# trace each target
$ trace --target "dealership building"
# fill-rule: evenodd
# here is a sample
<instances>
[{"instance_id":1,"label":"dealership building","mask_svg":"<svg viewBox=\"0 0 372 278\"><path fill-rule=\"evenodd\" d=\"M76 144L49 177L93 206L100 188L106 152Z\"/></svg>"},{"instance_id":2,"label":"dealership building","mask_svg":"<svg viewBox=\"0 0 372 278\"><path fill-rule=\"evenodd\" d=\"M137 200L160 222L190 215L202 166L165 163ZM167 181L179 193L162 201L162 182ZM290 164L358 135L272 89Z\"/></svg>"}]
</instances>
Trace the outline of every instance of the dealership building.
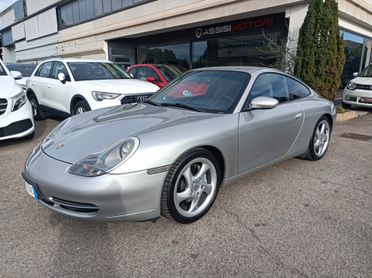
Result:
<instances>
[{"instance_id":1,"label":"dealership building","mask_svg":"<svg viewBox=\"0 0 372 278\"><path fill-rule=\"evenodd\" d=\"M299 30L305 18L309 4L309 0L86 0L19 0L0 14L0 29L2 40L2 54L4 62L38 62L51 57L67 57L101 59L108 59L123 66L139 63L162 63L175 64L186 69L206 66L233 65L271 65L275 56L267 49L267 38L281 41L289 36L288 48L296 49ZM345 74L350 75L372 62L372 0L339 0L339 25L344 39L346 57Z\"/></svg>"}]
</instances>

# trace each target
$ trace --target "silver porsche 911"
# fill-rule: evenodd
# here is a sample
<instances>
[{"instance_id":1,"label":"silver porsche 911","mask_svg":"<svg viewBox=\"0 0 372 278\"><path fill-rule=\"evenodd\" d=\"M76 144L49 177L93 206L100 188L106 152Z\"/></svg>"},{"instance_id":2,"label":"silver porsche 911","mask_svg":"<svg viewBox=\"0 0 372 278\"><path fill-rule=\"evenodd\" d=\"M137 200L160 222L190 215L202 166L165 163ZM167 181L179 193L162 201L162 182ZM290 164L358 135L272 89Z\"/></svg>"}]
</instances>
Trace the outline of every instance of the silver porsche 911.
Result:
<instances>
[{"instance_id":1,"label":"silver porsche 911","mask_svg":"<svg viewBox=\"0 0 372 278\"><path fill-rule=\"evenodd\" d=\"M253 171L291 157L300 157L312 160L319 160L324 156L329 145L332 126L336 115L335 108L331 102L320 97L310 87L293 77L272 69L249 67L222 67L191 70L153 96L147 102L97 110L67 119L54 129L49 135L28 157L23 174L26 189L39 203L52 210L68 216L95 221L125 220L140 221L157 219L161 215L182 223L191 223L201 218L212 207L221 186Z\"/></svg>"}]
</instances>

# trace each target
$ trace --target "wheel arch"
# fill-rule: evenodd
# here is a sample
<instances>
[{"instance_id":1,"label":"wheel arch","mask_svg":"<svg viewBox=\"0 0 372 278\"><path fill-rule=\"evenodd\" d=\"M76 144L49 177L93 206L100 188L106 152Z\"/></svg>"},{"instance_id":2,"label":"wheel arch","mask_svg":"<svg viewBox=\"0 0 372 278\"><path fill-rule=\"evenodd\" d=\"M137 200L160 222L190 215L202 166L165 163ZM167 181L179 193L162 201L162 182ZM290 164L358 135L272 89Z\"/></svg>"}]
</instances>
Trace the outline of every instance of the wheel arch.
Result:
<instances>
[{"instance_id":1,"label":"wheel arch","mask_svg":"<svg viewBox=\"0 0 372 278\"><path fill-rule=\"evenodd\" d=\"M331 128L332 131L333 127L333 123L334 125L333 121L333 117L328 113L323 114L320 118L322 117L326 117L329 121Z\"/></svg>"},{"instance_id":2,"label":"wheel arch","mask_svg":"<svg viewBox=\"0 0 372 278\"><path fill-rule=\"evenodd\" d=\"M84 101L89 104L85 97L81 96L83 95L77 94L76 96L75 94L71 100L70 105L70 113L72 116L74 107L79 101Z\"/></svg>"}]
</instances>

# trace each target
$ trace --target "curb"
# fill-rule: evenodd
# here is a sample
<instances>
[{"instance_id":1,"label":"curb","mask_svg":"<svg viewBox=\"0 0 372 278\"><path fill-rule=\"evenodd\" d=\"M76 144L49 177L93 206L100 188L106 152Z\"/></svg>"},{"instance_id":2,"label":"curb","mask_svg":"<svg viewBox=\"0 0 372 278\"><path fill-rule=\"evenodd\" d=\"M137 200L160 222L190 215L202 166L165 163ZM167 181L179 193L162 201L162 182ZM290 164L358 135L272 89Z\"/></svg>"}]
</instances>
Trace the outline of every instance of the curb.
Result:
<instances>
[{"instance_id":1,"label":"curb","mask_svg":"<svg viewBox=\"0 0 372 278\"><path fill-rule=\"evenodd\" d=\"M355 111L350 111L348 112L337 114L336 122L341 122L349 120L363 116L369 114L369 112Z\"/></svg>"}]
</instances>

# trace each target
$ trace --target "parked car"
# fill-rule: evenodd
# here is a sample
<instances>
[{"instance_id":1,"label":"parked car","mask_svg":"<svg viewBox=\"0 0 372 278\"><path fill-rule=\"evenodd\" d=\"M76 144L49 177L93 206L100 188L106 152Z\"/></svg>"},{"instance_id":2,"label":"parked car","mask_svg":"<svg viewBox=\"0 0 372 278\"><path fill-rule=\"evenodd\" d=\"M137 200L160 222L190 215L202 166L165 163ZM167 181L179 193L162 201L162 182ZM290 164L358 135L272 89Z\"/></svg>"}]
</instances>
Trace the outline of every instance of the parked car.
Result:
<instances>
[{"instance_id":1,"label":"parked car","mask_svg":"<svg viewBox=\"0 0 372 278\"><path fill-rule=\"evenodd\" d=\"M15 82L15 77L20 78L21 74L18 72L10 72L0 59L0 83L1 87L0 94L0 141L2 140L25 137L33 138L35 130L31 106L23 89Z\"/></svg>"},{"instance_id":2,"label":"parked car","mask_svg":"<svg viewBox=\"0 0 372 278\"><path fill-rule=\"evenodd\" d=\"M119 219L140 221L154 219L161 214L182 223L191 223L201 218L211 208L221 185L229 183L253 171L292 157L300 156L310 160L319 160L326 154L336 113L333 103L320 97L306 85L297 79L279 71L265 68L241 67L194 69L161 90L146 102L98 110L70 118L61 123L27 159L23 175L27 191L45 207L65 215L87 220L106 221ZM179 94L180 87L183 93Z\"/></svg>"},{"instance_id":3,"label":"parked car","mask_svg":"<svg viewBox=\"0 0 372 278\"><path fill-rule=\"evenodd\" d=\"M347 85L343 92L342 108L349 109L353 106L363 107L367 107L372 108L372 64L368 65L360 74L354 73L355 78L350 81Z\"/></svg>"},{"instance_id":4,"label":"parked car","mask_svg":"<svg viewBox=\"0 0 372 278\"><path fill-rule=\"evenodd\" d=\"M175 66L163 64L138 64L129 67L127 71L135 78L150 82L155 84L161 88L165 86L170 82L179 76L184 72Z\"/></svg>"},{"instance_id":5,"label":"parked car","mask_svg":"<svg viewBox=\"0 0 372 278\"><path fill-rule=\"evenodd\" d=\"M26 63L26 64L13 63L11 64L6 64L6 67L11 71L17 71L21 73L23 78L16 80L19 85L23 88L25 89L26 87L26 82L27 78L31 76L37 65L37 64Z\"/></svg>"},{"instance_id":6,"label":"parked car","mask_svg":"<svg viewBox=\"0 0 372 278\"><path fill-rule=\"evenodd\" d=\"M151 83L133 79L118 66L108 61L100 61L72 59L53 59L41 63L27 81L27 95L32 105L36 119L43 119L45 116L45 112L67 116L83 113L95 109L140 101L144 101L160 88Z\"/></svg>"}]
</instances>

